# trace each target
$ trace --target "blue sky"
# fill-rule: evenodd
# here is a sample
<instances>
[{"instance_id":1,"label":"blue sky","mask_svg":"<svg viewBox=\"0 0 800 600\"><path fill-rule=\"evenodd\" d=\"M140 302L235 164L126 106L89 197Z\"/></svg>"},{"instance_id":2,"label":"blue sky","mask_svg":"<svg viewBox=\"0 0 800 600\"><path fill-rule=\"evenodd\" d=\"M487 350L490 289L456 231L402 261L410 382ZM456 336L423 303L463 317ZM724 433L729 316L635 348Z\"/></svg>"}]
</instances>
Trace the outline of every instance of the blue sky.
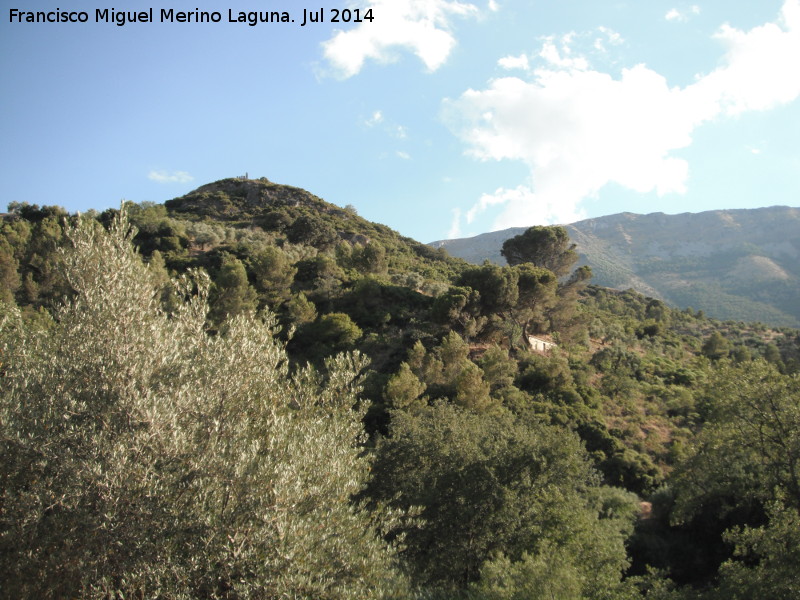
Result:
<instances>
[{"instance_id":1,"label":"blue sky","mask_svg":"<svg viewBox=\"0 0 800 600\"><path fill-rule=\"evenodd\" d=\"M95 23L95 9L111 8L97 0L0 2L0 55L3 77L0 99L0 207L12 201L61 205L71 211L118 206L121 200L163 202L216 179L243 174L301 187L337 205L353 204L361 215L423 242L472 235L505 227L567 222L624 211L673 213L800 203L800 0L453 0L273 1L175 2L154 6L151 0L132 1L119 10L154 10L155 23ZM11 23L11 9L30 11L86 11L87 23ZM159 23L159 9L219 11L220 23ZM288 11L295 23L229 24L228 13L264 10ZM334 9L372 9L372 22L331 24ZM300 26L304 10L324 9L326 22Z\"/></svg>"}]
</instances>

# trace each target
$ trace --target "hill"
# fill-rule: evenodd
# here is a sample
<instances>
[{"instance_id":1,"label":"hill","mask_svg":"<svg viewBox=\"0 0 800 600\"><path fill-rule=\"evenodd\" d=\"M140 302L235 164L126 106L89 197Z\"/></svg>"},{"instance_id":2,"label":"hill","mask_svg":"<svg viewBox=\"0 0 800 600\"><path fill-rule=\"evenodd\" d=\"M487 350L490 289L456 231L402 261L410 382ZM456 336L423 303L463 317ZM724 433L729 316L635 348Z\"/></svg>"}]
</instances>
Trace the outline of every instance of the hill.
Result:
<instances>
[{"instance_id":1,"label":"hill","mask_svg":"<svg viewBox=\"0 0 800 600\"><path fill-rule=\"evenodd\" d=\"M204 185L185 195L165 202L166 213L172 218L197 222L223 223L227 226L271 232L294 244L302 244L322 249L332 248L342 241L352 246L380 246L387 253L390 271L395 267L402 270L417 270L423 277L441 278L443 273L450 276L454 266L460 264L462 260L452 258L444 252L433 250L429 246L402 235L384 225L361 218L353 207L349 206L343 208L327 202L302 188L275 183L267 179L228 178Z\"/></svg>"},{"instance_id":2,"label":"hill","mask_svg":"<svg viewBox=\"0 0 800 600\"><path fill-rule=\"evenodd\" d=\"M379 598L364 589L394 580L399 589L387 599L539 597L542 588L559 597L632 599L648 586L679 586L666 600L792 596L779 586L796 586L797 478L797 413L800 331L716 320L642 295L590 285L580 274L560 283L552 271L531 265L471 265L294 187L245 178L216 181L164 204L128 203L119 210L70 215L62 208L14 204L0 222L0 414L3 516L0 520L0 579L11 582L16 597L90 597L150 597ZM643 238L634 215L620 215L617 224L595 223L593 237L572 236L583 244L602 243L608 265L628 274L647 251L669 262L689 255L676 227ZM761 282L794 277L792 266L751 249L730 269L731 277ZM755 534L782 543L757 547L740 564L732 553ZM715 228L709 224L690 250L715 257ZM759 244L769 249L769 230L779 236L785 215L765 224ZM546 348L532 344L527 332L551 342ZM355 592L327 594L331 585ZM759 593L728 594L741 586Z\"/></svg>"},{"instance_id":3,"label":"hill","mask_svg":"<svg viewBox=\"0 0 800 600\"><path fill-rule=\"evenodd\" d=\"M681 308L692 306L722 320L760 321L779 326L800 326L800 261L800 209L778 206L768 208L712 211L674 215L659 213L644 215L624 213L576 222L566 227L581 256L581 263L592 266L595 284L616 289L633 289ZM450 254L477 264L486 259L499 264L506 264L500 253L503 241L523 232L526 228L512 228L468 238L433 242L432 247L446 249Z\"/></svg>"}]
</instances>

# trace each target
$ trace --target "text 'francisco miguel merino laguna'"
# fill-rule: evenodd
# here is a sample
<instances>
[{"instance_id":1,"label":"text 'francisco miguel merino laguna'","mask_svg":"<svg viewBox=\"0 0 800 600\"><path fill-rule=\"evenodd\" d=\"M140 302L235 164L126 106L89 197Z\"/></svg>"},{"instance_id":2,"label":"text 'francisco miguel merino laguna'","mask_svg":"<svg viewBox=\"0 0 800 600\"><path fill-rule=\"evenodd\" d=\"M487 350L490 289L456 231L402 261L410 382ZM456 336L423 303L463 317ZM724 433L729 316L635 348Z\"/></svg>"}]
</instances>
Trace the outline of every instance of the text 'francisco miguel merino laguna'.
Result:
<instances>
[{"instance_id":1,"label":"text 'francisco miguel merino laguna'","mask_svg":"<svg viewBox=\"0 0 800 600\"><path fill-rule=\"evenodd\" d=\"M13 8L9 10L9 23L87 23L91 17L88 11L70 11L57 9L53 11L24 11ZM372 9L327 9L321 8L317 10L303 9L301 26L313 23L357 23L373 21ZM115 23L118 27L130 23L154 23L156 15L153 8L140 11L118 11L113 8L99 8L94 10L94 22ZM238 11L227 9L227 23L245 23L251 27L261 23L295 23L288 11ZM183 11L161 8L157 15L161 23L219 23L223 21L223 13L216 11Z\"/></svg>"}]
</instances>

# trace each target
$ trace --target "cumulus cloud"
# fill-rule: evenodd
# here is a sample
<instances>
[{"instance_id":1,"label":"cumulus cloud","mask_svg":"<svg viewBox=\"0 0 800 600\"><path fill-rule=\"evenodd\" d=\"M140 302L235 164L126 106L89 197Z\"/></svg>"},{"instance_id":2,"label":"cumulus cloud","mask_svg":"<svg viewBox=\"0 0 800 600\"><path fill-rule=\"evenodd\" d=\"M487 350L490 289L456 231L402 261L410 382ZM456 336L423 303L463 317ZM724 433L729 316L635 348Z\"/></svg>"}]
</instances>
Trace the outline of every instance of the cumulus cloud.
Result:
<instances>
[{"instance_id":1,"label":"cumulus cloud","mask_svg":"<svg viewBox=\"0 0 800 600\"><path fill-rule=\"evenodd\" d=\"M528 186L523 184L511 189L501 187L490 193L483 194L477 203L466 212L465 219L468 224L473 222L479 213L493 206L503 206L504 210L498 218L494 220L493 230L503 229L518 226L522 223L530 224L535 223L570 223L584 218L585 214L574 205L558 202L556 197L551 201L542 201L543 193L536 193Z\"/></svg>"},{"instance_id":2,"label":"cumulus cloud","mask_svg":"<svg viewBox=\"0 0 800 600\"><path fill-rule=\"evenodd\" d=\"M583 70L588 68L589 64L587 58L581 55L577 55L573 52L572 45L575 35L573 32L562 37L560 44L557 44L553 37L547 38L540 51L538 56L549 64L554 67L565 69L578 69Z\"/></svg>"},{"instance_id":3,"label":"cumulus cloud","mask_svg":"<svg viewBox=\"0 0 800 600\"><path fill-rule=\"evenodd\" d=\"M193 181L195 178L185 171L176 171L170 172L163 170L151 170L148 175L148 179L162 184L179 183L187 183Z\"/></svg>"},{"instance_id":4,"label":"cumulus cloud","mask_svg":"<svg viewBox=\"0 0 800 600\"><path fill-rule=\"evenodd\" d=\"M478 201L478 213L491 205L502 204L504 209L493 228L500 228L537 222L567 222L580 214L578 203L612 181L641 192L657 189L661 193L683 191L688 168L685 162L667 155L669 151L689 145L693 120L681 110L672 110L679 103L677 90L671 90L662 76L642 66L625 70L618 81L607 74L589 70L563 70L550 67L536 70L534 82L512 77L495 79L486 90L468 90L448 108L462 120L458 131L467 143L470 154L481 160L518 160L527 163L531 173L531 181L511 189L500 189Z\"/></svg>"},{"instance_id":5,"label":"cumulus cloud","mask_svg":"<svg viewBox=\"0 0 800 600\"><path fill-rule=\"evenodd\" d=\"M672 8L666 13L664 18L668 21L679 22L683 22L688 21L691 16L700 14L701 11L699 6L694 5L686 10L680 10L676 8Z\"/></svg>"},{"instance_id":6,"label":"cumulus cloud","mask_svg":"<svg viewBox=\"0 0 800 600\"><path fill-rule=\"evenodd\" d=\"M451 31L451 24L454 18L478 15L479 10L474 4L454 0L371 0L362 11L372 8L374 20L360 24L347 31L339 31L330 39L323 43L323 54L338 76L348 78L358 74L368 59L387 64L397 59L399 49L410 50L421 60L429 71L435 71L444 64L456 44L456 40Z\"/></svg>"},{"instance_id":7,"label":"cumulus cloud","mask_svg":"<svg viewBox=\"0 0 800 600\"><path fill-rule=\"evenodd\" d=\"M715 36L727 49L724 64L712 73L699 79L694 86L698 94L715 100L718 110L729 116L752 110L766 110L792 101L800 95L800 0L787 0L783 6L778 22L765 24L746 33L724 24Z\"/></svg>"},{"instance_id":8,"label":"cumulus cloud","mask_svg":"<svg viewBox=\"0 0 800 600\"><path fill-rule=\"evenodd\" d=\"M607 44L614 46L621 46L625 41L619 33L607 27L602 26L597 28L598 35L594 41L594 49L601 52L607 52L606 45Z\"/></svg>"},{"instance_id":9,"label":"cumulus cloud","mask_svg":"<svg viewBox=\"0 0 800 600\"><path fill-rule=\"evenodd\" d=\"M525 71L529 70L530 66L528 58L525 54L517 56L509 56L503 57L498 60L498 65L507 70L520 69Z\"/></svg>"},{"instance_id":10,"label":"cumulus cloud","mask_svg":"<svg viewBox=\"0 0 800 600\"><path fill-rule=\"evenodd\" d=\"M559 36L548 36L543 38L541 48L531 55L522 54L517 56L510 55L498 59L498 66L507 70L519 69L525 71L531 70L531 62L541 60L554 67L565 69L574 69L585 70L589 68L590 60L587 53L595 57L602 56L608 53L607 45L618 46L624 43L622 36L617 32L609 28L601 26L594 30L581 33L572 32Z\"/></svg>"},{"instance_id":11,"label":"cumulus cloud","mask_svg":"<svg viewBox=\"0 0 800 600\"><path fill-rule=\"evenodd\" d=\"M467 144L467 152L479 160L520 160L529 167L529 179L516 187L502 188L483 196L465 215L469 221L492 206L502 208L493 229L542 223L567 222L581 217L581 201L596 195L607 184L614 183L636 192L684 193L690 165L672 153L691 144L693 131L704 122L752 110L765 110L800 97L800 0L786 0L778 21L744 32L724 25L715 36L727 49L719 67L684 88L670 86L663 76L642 64L623 70L619 77L590 68L589 63L568 50L566 42L546 39L538 56L542 66L532 69L528 77L503 77L490 81L485 89L465 91L457 100L445 101L445 114L453 131Z\"/></svg>"}]
</instances>

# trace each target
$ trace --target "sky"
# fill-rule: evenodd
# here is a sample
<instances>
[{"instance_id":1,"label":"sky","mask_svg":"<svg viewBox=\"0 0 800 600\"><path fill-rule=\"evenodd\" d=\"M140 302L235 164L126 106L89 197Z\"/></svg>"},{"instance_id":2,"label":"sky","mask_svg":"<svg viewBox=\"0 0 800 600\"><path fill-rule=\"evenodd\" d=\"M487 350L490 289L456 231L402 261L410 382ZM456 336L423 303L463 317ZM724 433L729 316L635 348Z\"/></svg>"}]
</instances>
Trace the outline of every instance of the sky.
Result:
<instances>
[{"instance_id":1,"label":"sky","mask_svg":"<svg viewBox=\"0 0 800 600\"><path fill-rule=\"evenodd\" d=\"M240 175L301 187L336 205L353 205L361 215L423 242L467 236L510 227L565 223L626 211L675 213L800 204L800 0L315 0L172 1L130 0L116 12L152 10L153 21L119 23L100 0L0 0L0 210L10 202L63 206L71 212L118 207L122 200L164 202L215 180ZM276 12L289 22L238 23L239 13ZM27 22L21 11L42 12L61 22ZM196 22L198 13L216 11L220 22ZM161 18L161 9L172 9L173 21ZM178 22L179 12L189 13L193 22ZM87 22L63 22L71 15Z\"/></svg>"}]
</instances>

